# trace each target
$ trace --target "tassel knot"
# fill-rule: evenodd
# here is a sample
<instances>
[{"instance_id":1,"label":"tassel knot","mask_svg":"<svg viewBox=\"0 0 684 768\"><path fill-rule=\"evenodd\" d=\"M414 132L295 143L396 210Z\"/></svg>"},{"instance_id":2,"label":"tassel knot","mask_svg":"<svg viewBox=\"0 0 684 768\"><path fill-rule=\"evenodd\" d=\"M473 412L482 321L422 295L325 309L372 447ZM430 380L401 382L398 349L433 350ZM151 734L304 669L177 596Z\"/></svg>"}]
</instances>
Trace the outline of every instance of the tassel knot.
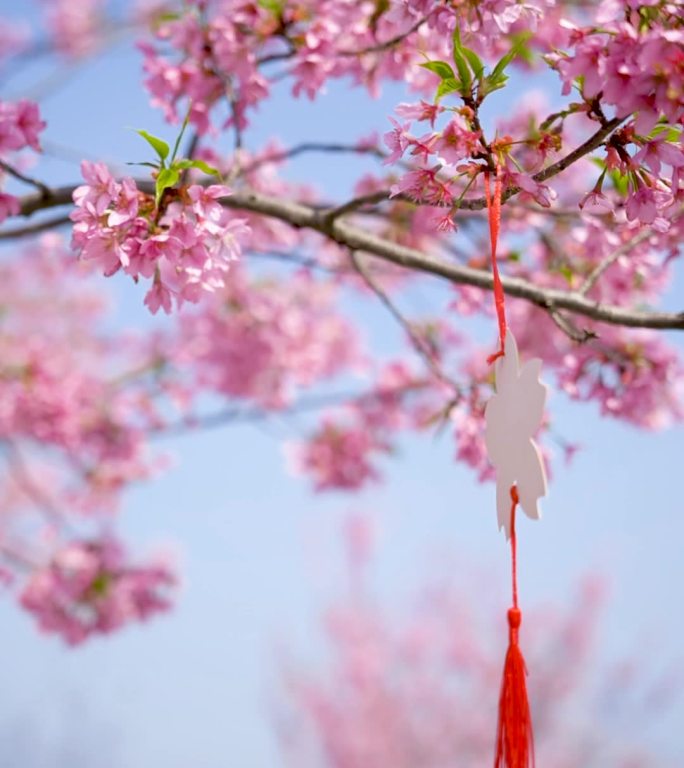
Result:
<instances>
[{"instance_id":1,"label":"tassel knot","mask_svg":"<svg viewBox=\"0 0 684 768\"><path fill-rule=\"evenodd\" d=\"M509 610L507 615L509 627L509 645L506 656L501 687L494 768L535 768L532 724L526 685L527 668L519 646L518 638L522 617L517 600L516 554L515 512L518 501L517 490L514 485L511 489L512 508L511 513L511 541L513 576L513 606Z\"/></svg>"}]
</instances>

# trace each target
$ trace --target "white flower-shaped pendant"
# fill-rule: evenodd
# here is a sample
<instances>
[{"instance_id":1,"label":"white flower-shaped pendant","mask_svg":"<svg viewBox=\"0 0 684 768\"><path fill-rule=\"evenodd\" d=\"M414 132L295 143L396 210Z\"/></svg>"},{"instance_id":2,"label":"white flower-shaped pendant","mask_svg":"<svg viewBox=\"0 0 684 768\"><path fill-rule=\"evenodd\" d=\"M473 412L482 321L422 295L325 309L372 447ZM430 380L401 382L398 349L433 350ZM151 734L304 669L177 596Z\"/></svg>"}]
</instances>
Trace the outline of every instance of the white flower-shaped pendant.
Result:
<instances>
[{"instance_id":1,"label":"white flower-shaped pendant","mask_svg":"<svg viewBox=\"0 0 684 768\"><path fill-rule=\"evenodd\" d=\"M538 447L533 438L542 421L547 391L545 386L540 380L541 360L535 359L526 362L520 367L516 340L508 328L505 341L505 355L495 361L495 393L487 404L485 412L485 441L489 458L496 470L498 528L504 528L508 540L511 534L511 486L517 485L520 506L529 518L540 519L539 499L546 494L547 486L543 461Z\"/></svg>"}]
</instances>

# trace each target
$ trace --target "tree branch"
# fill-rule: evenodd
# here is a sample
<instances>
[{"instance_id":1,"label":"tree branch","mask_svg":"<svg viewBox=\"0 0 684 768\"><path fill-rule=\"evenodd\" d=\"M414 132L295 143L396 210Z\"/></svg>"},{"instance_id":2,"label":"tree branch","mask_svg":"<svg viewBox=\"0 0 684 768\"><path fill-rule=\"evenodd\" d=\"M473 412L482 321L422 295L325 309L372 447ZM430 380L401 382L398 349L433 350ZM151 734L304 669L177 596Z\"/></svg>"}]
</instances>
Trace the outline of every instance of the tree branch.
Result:
<instances>
[{"instance_id":1,"label":"tree branch","mask_svg":"<svg viewBox=\"0 0 684 768\"><path fill-rule=\"evenodd\" d=\"M452 263L412 248L384 239L342 220L329 220L329 213L295 202L280 199L247 190L239 190L223 200L224 204L232 209L248 211L281 220L297 228L316 231L342 246L372 254L404 268L426 273L457 283L491 290L493 283L490 272ZM614 305L605 305L587 298L578 292L541 287L520 278L504 277L502 281L505 292L510 296L525 300L547 311L564 310L602 322L629 327L684 330L684 312L664 312L636 310ZM65 186L52 190L49 198L43 199L41 195L27 195L21 199L21 213L26 216L43 209L69 204L75 186ZM141 190L153 192L152 182L142 181L137 184Z\"/></svg>"},{"instance_id":2,"label":"tree branch","mask_svg":"<svg viewBox=\"0 0 684 768\"><path fill-rule=\"evenodd\" d=\"M223 201L229 207L270 216L289 223L295 227L315 230L343 246L375 255L399 266L437 276L458 283L491 290L493 283L491 272L451 263L409 247L386 240L343 221L329 220L325 211L318 211L294 202L284 201L256 193L239 191ZM526 300L547 311L564 310L602 322L630 327L684 330L684 312L674 313L634 310L593 301L576 292L537 286L521 278L503 277L504 290L508 295Z\"/></svg>"}]
</instances>

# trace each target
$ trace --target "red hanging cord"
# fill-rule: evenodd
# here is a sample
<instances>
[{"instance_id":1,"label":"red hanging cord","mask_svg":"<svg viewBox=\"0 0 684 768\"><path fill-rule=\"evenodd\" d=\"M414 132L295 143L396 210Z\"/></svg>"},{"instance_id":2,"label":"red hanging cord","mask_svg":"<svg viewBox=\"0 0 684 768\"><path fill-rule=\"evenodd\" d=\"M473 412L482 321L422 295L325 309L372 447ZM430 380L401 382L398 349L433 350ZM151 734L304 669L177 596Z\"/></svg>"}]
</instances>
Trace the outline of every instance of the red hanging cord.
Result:
<instances>
[{"instance_id":1,"label":"red hanging cord","mask_svg":"<svg viewBox=\"0 0 684 768\"><path fill-rule=\"evenodd\" d=\"M501 217L502 182L499 167L497 163L493 199L490 187L490 176L489 171L485 171L485 196L488 214L490 234L491 258L495 304L499 329L499 350L487 358L489 365L505 353L506 320L505 313L505 298L497 263L497 248Z\"/></svg>"},{"instance_id":2,"label":"red hanging cord","mask_svg":"<svg viewBox=\"0 0 684 768\"><path fill-rule=\"evenodd\" d=\"M511 501L511 522L512 606L508 612L509 636L509 644L504 667L500 696L494 768L534 768L535 762L532 722L526 686L527 669L519 646L518 635L521 619L521 612L518 606L517 575L517 541L515 527L515 514L519 500L517 488L514 484L510 489Z\"/></svg>"},{"instance_id":3,"label":"red hanging cord","mask_svg":"<svg viewBox=\"0 0 684 768\"><path fill-rule=\"evenodd\" d=\"M519 499L517 488L515 484L510 487L511 505L511 531L512 605L507 614L509 629L509 643L505 661L500 692L494 768L534 768L535 761L532 723L526 684L527 669L519 645L519 631L522 615L518 605L517 572L517 540L515 526L515 517ZM490 232L491 262L495 303L499 333L499 350L488 358L489 365L505 354L506 321L505 308L505 297L497 264L497 248L501 217L502 182L499 167L497 163L493 197L491 192L489 171L485 171L485 194Z\"/></svg>"}]
</instances>

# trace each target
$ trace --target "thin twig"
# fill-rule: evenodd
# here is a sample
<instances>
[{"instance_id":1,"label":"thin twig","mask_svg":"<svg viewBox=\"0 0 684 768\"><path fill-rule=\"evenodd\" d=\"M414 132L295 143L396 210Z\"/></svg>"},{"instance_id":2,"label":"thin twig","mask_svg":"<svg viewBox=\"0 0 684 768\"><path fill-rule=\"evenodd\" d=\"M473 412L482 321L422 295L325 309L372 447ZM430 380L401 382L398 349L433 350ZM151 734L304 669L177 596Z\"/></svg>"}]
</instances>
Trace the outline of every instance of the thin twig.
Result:
<instances>
[{"instance_id":1,"label":"thin twig","mask_svg":"<svg viewBox=\"0 0 684 768\"><path fill-rule=\"evenodd\" d=\"M20 490L24 492L27 496L43 514L49 522L73 531L66 517L62 512L34 481L19 448L12 442L4 439L3 444L4 451L7 457L8 467L12 478Z\"/></svg>"},{"instance_id":2,"label":"thin twig","mask_svg":"<svg viewBox=\"0 0 684 768\"><path fill-rule=\"evenodd\" d=\"M365 267L355 250L350 250L350 256L352 263L359 274L367 285L403 329L415 350L423 358L432 374L440 381L452 389L456 396L461 396L461 388L446 375L432 351L421 336L417 333L409 320L405 318L384 290Z\"/></svg>"},{"instance_id":3,"label":"thin twig","mask_svg":"<svg viewBox=\"0 0 684 768\"><path fill-rule=\"evenodd\" d=\"M0 240L12 240L35 235L42 232L51 230L70 223L70 217L66 215L56 217L32 224L21 227L17 227L0 232Z\"/></svg>"},{"instance_id":4,"label":"thin twig","mask_svg":"<svg viewBox=\"0 0 684 768\"><path fill-rule=\"evenodd\" d=\"M256 60L257 67L265 64L291 59L296 55L297 50L293 42L288 38L281 35L281 39L288 44L288 50L270 54L267 54Z\"/></svg>"},{"instance_id":5,"label":"thin twig","mask_svg":"<svg viewBox=\"0 0 684 768\"><path fill-rule=\"evenodd\" d=\"M562 313L554 309L549 309L548 313L551 319L561 331L569 337L573 341L582 344L598 337L596 333L592 330L587 328L580 328Z\"/></svg>"},{"instance_id":6,"label":"thin twig","mask_svg":"<svg viewBox=\"0 0 684 768\"><path fill-rule=\"evenodd\" d=\"M617 248L607 257L599 263L587 277L577 291L579 295L586 296L590 290L594 287L598 280L617 260L631 251L647 239L652 236L653 232L650 227L646 226L637 233L637 234Z\"/></svg>"},{"instance_id":7,"label":"thin twig","mask_svg":"<svg viewBox=\"0 0 684 768\"><path fill-rule=\"evenodd\" d=\"M390 49L401 43L409 36L418 30L427 20L429 16L425 16L418 20L406 31L386 41L372 45L362 49L337 51L337 55L348 57L357 57L372 53L379 53ZM288 50L263 56L256 61L257 66L269 63L288 60L294 57L299 52L292 42L286 39L290 46Z\"/></svg>"},{"instance_id":8,"label":"thin twig","mask_svg":"<svg viewBox=\"0 0 684 768\"><path fill-rule=\"evenodd\" d=\"M368 205L374 205L388 200L390 194L388 190L381 190L376 192L365 194L352 199L336 207L328 209L325 213L326 219L331 222L335 219L344 215L355 211Z\"/></svg>"},{"instance_id":9,"label":"thin twig","mask_svg":"<svg viewBox=\"0 0 684 768\"><path fill-rule=\"evenodd\" d=\"M0 169L9 175L22 182L39 190L44 199L50 197L51 192L50 188L44 183L21 172L3 160L0 160Z\"/></svg>"},{"instance_id":10,"label":"thin twig","mask_svg":"<svg viewBox=\"0 0 684 768\"><path fill-rule=\"evenodd\" d=\"M217 429L233 423L250 423L261 422L276 417L313 412L351 402L357 403L371 400L391 394L407 394L427 386L427 382L417 381L410 384L392 388L384 388L377 391L361 392L341 392L315 395L302 399L286 408L269 410L258 406L233 407L211 414L184 419L181 421L161 426L152 430L150 436L154 438L162 438L186 433L191 431Z\"/></svg>"},{"instance_id":11,"label":"thin twig","mask_svg":"<svg viewBox=\"0 0 684 768\"><path fill-rule=\"evenodd\" d=\"M371 53L381 52L390 49L404 41L406 38L415 32L428 20L429 16L425 15L418 20L406 31L388 40L362 49L352 50L343 50L337 51L337 55L349 57L356 57Z\"/></svg>"},{"instance_id":12,"label":"thin twig","mask_svg":"<svg viewBox=\"0 0 684 768\"><path fill-rule=\"evenodd\" d=\"M280 162L308 152L339 153L366 154L381 158L387 156L377 147L366 147L353 144L309 142L305 142L287 149L258 158L243 166L241 172L243 176L264 165Z\"/></svg>"},{"instance_id":13,"label":"thin twig","mask_svg":"<svg viewBox=\"0 0 684 768\"><path fill-rule=\"evenodd\" d=\"M294 264L302 268L335 275L351 274L353 271L342 266L330 266L322 263L313 258L308 258L303 256L299 256L294 253L282 251L270 250L272 251L251 251L249 255L249 259L260 258Z\"/></svg>"}]
</instances>

